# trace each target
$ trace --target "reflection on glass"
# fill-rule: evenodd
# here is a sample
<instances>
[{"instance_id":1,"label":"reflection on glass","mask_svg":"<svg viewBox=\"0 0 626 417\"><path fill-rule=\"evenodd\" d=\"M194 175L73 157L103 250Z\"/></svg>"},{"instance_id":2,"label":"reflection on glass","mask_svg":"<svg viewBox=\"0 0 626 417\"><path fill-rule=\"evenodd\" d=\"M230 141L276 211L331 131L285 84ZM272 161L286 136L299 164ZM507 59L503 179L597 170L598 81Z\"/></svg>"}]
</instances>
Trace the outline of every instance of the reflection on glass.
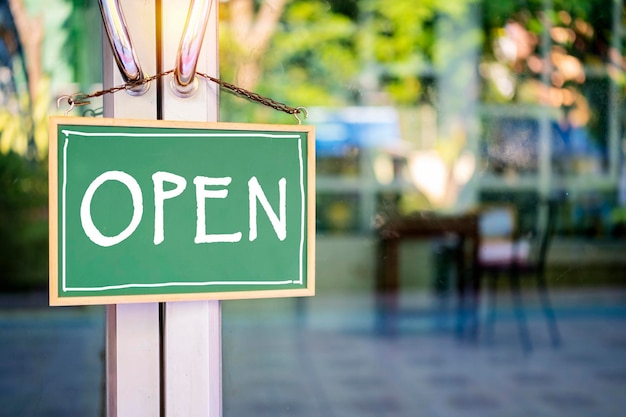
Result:
<instances>
[{"instance_id":1,"label":"reflection on glass","mask_svg":"<svg viewBox=\"0 0 626 417\"><path fill-rule=\"evenodd\" d=\"M501 416L505 415L584 416L622 416L624 408L626 327L625 283L626 177L623 102L625 79L623 0L517 2L460 0L446 2L303 0L278 1L220 0L221 78L292 106L305 106L317 131L316 260L317 295L311 298L223 301L223 396L225 416ZM47 15L45 72L14 48L17 28L10 25L19 9L0 6L2 31L0 62L0 233L2 269L0 289L0 370L0 402L10 415L101 415L103 370L100 310L77 308L55 316L45 308L45 203L45 120L53 96L96 82L84 73L101 58L80 43L94 36L84 18L98 14L95 5L59 1L58 16ZM294 118L225 92L220 101L221 119L228 122L294 123ZM479 227L483 215L492 209L508 213L506 233L490 237L488 249ZM70 362L81 372L56 372ZM38 2L24 2L35 15L40 9ZM61 33L69 40L63 52L59 49ZM60 397L77 399L63 403L73 410L58 406ZM25 51L37 44L21 43ZM39 90L29 83L38 77ZM70 67L76 76L61 73Z\"/></svg>"},{"instance_id":2,"label":"reflection on glass","mask_svg":"<svg viewBox=\"0 0 626 417\"><path fill-rule=\"evenodd\" d=\"M623 250L624 210L620 110L622 67L620 32L622 5L606 1L587 3L454 2L445 6L373 1L355 3L329 2L325 12L297 1L285 8L283 33L277 34L276 46L291 48L283 59L266 61L268 77L298 74L297 81L324 89L297 95L280 87L267 90L312 106L310 121L318 131L318 181L317 296L311 299L226 304L225 324L233 350L224 363L228 374L226 410L231 415L259 414L276 415L501 415L507 412L564 416L572 413L618 415L612 408L621 402L606 390L624 388L615 344L626 338L619 328L623 321ZM490 236L488 244L478 225L488 210L511 213L506 235ZM371 141L359 140L343 109L365 116ZM375 130L376 123L384 123L389 108L396 112L397 136ZM297 48L322 26L326 28L327 49L312 41L307 52ZM250 312L267 315L262 325L248 316ZM263 381L270 381L260 394L251 393ZM264 348L245 347L250 339L260 343ZM327 66L329 56L337 59L334 71ZM355 43L345 42L347 33L355 34ZM358 66L350 65L349 50Z\"/></svg>"}]
</instances>

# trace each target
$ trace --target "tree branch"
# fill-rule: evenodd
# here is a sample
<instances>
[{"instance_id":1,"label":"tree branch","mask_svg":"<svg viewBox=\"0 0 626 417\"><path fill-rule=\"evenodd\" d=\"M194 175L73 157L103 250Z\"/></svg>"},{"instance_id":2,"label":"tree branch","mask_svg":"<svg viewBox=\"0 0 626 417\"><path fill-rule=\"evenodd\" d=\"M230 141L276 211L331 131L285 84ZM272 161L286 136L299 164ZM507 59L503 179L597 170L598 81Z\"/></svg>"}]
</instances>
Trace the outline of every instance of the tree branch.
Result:
<instances>
[{"instance_id":1,"label":"tree branch","mask_svg":"<svg viewBox=\"0 0 626 417\"><path fill-rule=\"evenodd\" d=\"M287 0L272 0L274 1L265 0L262 4L255 20L254 25L248 35L246 41L249 46L247 48L254 57L260 57L267 50L271 38L276 29L279 20L285 7Z\"/></svg>"},{"instance_id":2,"label":"tree branch","mask_svg":"<svg viewBox=\"0 0 626 417\"><path fill-rule=\"evenodd\" d=\"M230 19L233 35L236 41L241 45L245 43L252 26L254 12L253 7L253 0L230 0Z\"/></svg>"}]
</instances>

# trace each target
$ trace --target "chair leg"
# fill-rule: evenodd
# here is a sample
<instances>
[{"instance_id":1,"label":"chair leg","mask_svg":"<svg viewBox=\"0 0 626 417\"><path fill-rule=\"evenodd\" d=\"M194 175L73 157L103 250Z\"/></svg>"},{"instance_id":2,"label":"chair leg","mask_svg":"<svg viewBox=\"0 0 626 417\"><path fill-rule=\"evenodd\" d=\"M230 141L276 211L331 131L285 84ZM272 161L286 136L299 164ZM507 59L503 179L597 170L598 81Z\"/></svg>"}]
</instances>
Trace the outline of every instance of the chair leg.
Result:
<instances>
[{"instance_id":1,"label":"chair leg","mask_svg":"<svg viewBox=\"0 0 626 417\"><path fill-rule=\"evenodd\" d=\"M496 295L497 297L498 273L494 272L488 276L488 285L490 302L488 305L488 313L486 319L486 328L485 326L487 344L493 344L494 340L494 327L496 315L496 310L497 302Z\"/></svg>"},{"instance_id":2,"label":"chair leg","mask_svg":"<svg viewBox=\"0 0 626 417\"><path fill-rule=\"evenodd\" d=\"M525 351L528 352L532 350L532 346L524 312L523 304L520 287L519 273L517 271L513 271L510 275L511 292L514 305L515 314L518 322L518 328L522 345Z\"/></svg>"},{"instance_id":3,"label":"chair leg","mask_svg":"<svg viewBox=\"0 0 626 417\"><path fill-rule=\"evenodd\" d=\"M561 343L561 339L554 311L552 307L547 287L547 283L544 270L537 273L537 285L542 305L548 326L548 330L550 335L553 347L558 347Z\"/></svg>"}]
</instances>

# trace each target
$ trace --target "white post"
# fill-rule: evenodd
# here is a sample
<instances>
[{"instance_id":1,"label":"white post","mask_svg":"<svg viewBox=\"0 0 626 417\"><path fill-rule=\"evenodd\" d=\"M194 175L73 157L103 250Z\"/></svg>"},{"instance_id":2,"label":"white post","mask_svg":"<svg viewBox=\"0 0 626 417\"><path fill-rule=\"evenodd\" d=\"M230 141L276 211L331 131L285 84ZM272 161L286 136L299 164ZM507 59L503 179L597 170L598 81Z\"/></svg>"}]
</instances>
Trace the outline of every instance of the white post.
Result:
<instances>
[{"instance_id":1,"label":"white post","mask_svg":"<svg viewBox=\"0 0 626 417\"><path fill-rule=\"evenodd\" d=\"M221 365L221 305L219 301L165 303L162 328L158 303L122 304L107 307L107 417L201 417L222 417ZM175 0L161 0L161 22L157 22L158 17L156 0L120 0L120 5L126 18L127 29L146 77L173 68L189 4L182 4ZM198 90L192 97L182 98L177 96L169 86L170 78L160 79L160 95L155 81L145 95L132 96L123 92L104 96L105 117L157 119L159 105L163 120L218 121L218 86L200 77ZM212 1L206 34L196 70L218 77L217 14L217 1ZM104 89L124 84L106 38L103 45L104 75ZM160 24L161 39L156 39ZM157 56L161 56L161 62L157 63ZM156 51L160 42L161 51Z\"/></svg>"},{"instance_id":2,"label":"white post","mask_svg":"<svg viewBox=\"0 0 626 417\"><path fill-rule=\"evenodd\" d=\"M160 352L159 307L158 303L146 303L144 304L124 304L108 306L106 315L107 381L107 417L152 417L161 415L160 384ZM126 19L129 33L145 73L151 75L156 74L156 34L155 0L119 0ZM134 97L123 91L113 95L104 95L104 117L147 119L155 119L157 106L157 90L153 84L145 95ZM114 60L111 47L105 35L103 45L103 84L105 89L124 83Z\"/></svg>"},{"instance_id":3,"label":"white post","mask_svg":"<svg viewBox=\"0 0 626 417\"><path fill-rule=\"evenodd\" d=\"M164 389L165 417L222 417L221 365L221 305L219 301L200 301L198 302L170 302L165 304L164 331ZM170 86L170 78L162 80L162 112L164 120L218 121L218 85L199 77L199 88L193 96L184 98L178 97ZM176 0L162 0L162 68L166 70L174 68L178 48L187 14L189 3ZM218 0L213 0L211 6L206 32L196 70L218 78Z\"/></svg>"}]
</instances>

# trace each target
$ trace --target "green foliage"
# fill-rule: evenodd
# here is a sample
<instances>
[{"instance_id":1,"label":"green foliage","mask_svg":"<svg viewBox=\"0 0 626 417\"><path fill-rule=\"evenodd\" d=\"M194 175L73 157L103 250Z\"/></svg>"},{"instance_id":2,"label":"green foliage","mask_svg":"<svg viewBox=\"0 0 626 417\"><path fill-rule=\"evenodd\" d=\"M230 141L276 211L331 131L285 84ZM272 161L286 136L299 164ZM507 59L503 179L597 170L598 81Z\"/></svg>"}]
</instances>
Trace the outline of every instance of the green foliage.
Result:
<instances>
[{"instance_id":1,"label":"green foliage","mask_svg":"<svg viewBox=\"0 0 626 417\"><path fill-rule=\"evenodd\" d=\"M354 41L357 30L357 24L344 14L331 12L323 1L293 1L286 10L278 30L273 37L270 49L262 58L261 65L263 69L262 78L254 91L291 106L344 105L351 103L357 86L351 87L360 69ZM293 117L279 114L258 104L250 103L229 94L221 94L221 120L277 122L293 122ZM233 41L230 29L224 25L220 33L222 53L221 60L221 77L225 79L234 79L234 72L238 62L246 59Z\"/></svg>"},{"instance_id":2,"label":"green foliage","mask_svg":"<svg viewBox=\"0 0 626 417\"><path fill-rule=\"evenodd\" d=\"M362 78L372 76L379 80L380 86L396 104L415 103L423 93L420 76L432 66L435 41L435 22L442 17L461 21L475 0L459 0L448 2L429 0L419 2L375 0L362 1L350 0L293 0L287 5L277 32L273 35L271 47L262 60L263 75L255 91L261 94L265 93L275 99L295 106L338 106L358 103L363 91ZM222 55L221 78L233 79L237 63L246 59L233 41L227 25L223 25L220 32ZM221 106L223 120L254 120L260 114L266 115L263 110L255 110L238 100L223 94Z\"/></svg>"},{"instance_id":3,"label":"green foliage","mask_svg":"<svg viewBox=\"0 0 626 417\"><path fill-rule=\"evenodd\" d=\"M585 49L591 53L598 53L600 48L607 47L606 43L611 36L613 13L613 0L552 0L550 9L545 11L546 2L542 0L534 0L523 2L516 0L501 0L497 1L482 1L482 14L483 30L488 39L484 46L491 48L491 41L496 30L503 27L508 21L513 20L520 22L532 32L538 35L547 29L546 19L550 26L573 27L577 20L591 24L595 31L591 47L580 48L584 45L578 44L578 49ZM564 22L564 14L568 17Z\"/></svg>"},{"instance_id":4,"label":"green foliage","mask_svg":"<svg viewBox=\"0 0 626 417\"><path fill-rule=\"evenodd\" d=\"M293 106L336 106L360 104L364 93L385 93L386 103L398 105L414 105L425 96L424 83L444 72L446 81L463 85L467 79L475 76L476 53L482 62L496 62L494 40L501 37L507 22L517 21L536 38L534 55L542 55L541 38L551 26L576 31L576 41L566 41L558 45L583 62L606 62L611 44L611 31L614 6L612 0L551 0L551 9L545 10L547 3L543 0L503 0L499 1L457 0L442 2L438 0L410 1L364 0L292 0L287 5L269 49L260 62L262 70L255 88L257 92ZM280 116L269 116L266 110L227 96L222 99L223 119L254 121L261 117L266 121L287 120ZM229 28L223 27L220 32L222 55L222 78L234 80L234 72L246 58L230 40ZM540 75L528 69L525 62L517 62L507 69L520 86L525 79L537 79ZM500 94L486 78L481 94L489 102L509 102L511 97ZM473 19L480 23L474 28L466 23ZM584 25L593 29L584 35Z\"/></svg>"},{"instance_id":5,"label":"green foliage","mask_svg":"<svg viewBox=\"0 0 626 417\"><path fill-rule=\"evenodd\" d=\"M48 141L47 122L50 103L49 77L31 77L26 64L26 53L15 45L22 45L10 7L1 7L0 12L0 31L8 36L0 36L0 50L4 51L2 59L3 80L0 86L0 275L0 290L19 290L45 286L47 282L48 227L47 216L47 145Z\"/></svg>"},{"instance_id":6,"label":"green foliage","mask_svg":"<svg viewBox=\"0 0 626 417\"><path fill-rule=\"evenodd\" d=\"M6 107L0 108L0 273L3 278L0 282L0 290L20 290L45 286L47 282L48 227L47 220L47 146L48 138L47 125L49 101L47 79L44 79L38 95L26 114L15 113ZM26 94L21 94L19 100L28 101Z\"/></svg>"},{"instance_id":7,"label":"green foliage","mask_svg":"<svg viewBox=\"0 0 626 417\"><path fill-rule=\"evenodd\" d=\"M97 1L87 0L65 0L71 7L72 13L68 14L62 26L64 34L64 42L62 48L62 52L73 74L73 79L82 89L89 88L94 84L102 82L102 64L101 55L96 48L94 52L94 46L99 47L102 43L102 30L93 30L100 27L102 20Z\"/></svg>"},{"instance_id":8,"label":"green foliage","mask_svg":"<svg viewBox=\"0 0 626 417\"><path fill-rule=\"evenodd\" d=\"M436 4L445 2L390 2L382 0L373 0L366 3L364 18L367 29L373 36L374 43L373 47L376 60L382 63L393 63L404 62L416 54L421 54L428 57L432 54L433 35L433 24L438 8ZM366 48L371 47L366 44L361 47Z\"/></svg>"},{"instance_id":9,"label":"green foliage","mask_svg":"<svg viewBox=\"0 0 626 417\"><path fill-rule=\"evenodd\" d=\"M46 162L31 162L12 151L5 154L0 153L0 219L0 269L2 277L0 281L0 290L18 290L47 284L47 252L48 238L47 215L47 187Z\"/></svg>"},{"instance_id":10,"label":"green foliage","mask_svg":"<svg viewBox=\"0 0 626 417\"><path fill-rule=\"evenodd\" d=\"M48 138L47 121L49 97L46 83L30 108L30 112L26 114L15 113L6 107L0 108L0 274L0 290L19 290L45 286L47 282L48 225L47 220L47 144ZM18 98L23 101L28 101L24 93Z\"/></svg>"},{"instance_id":11,"label":"green foliage","mask_svg":"<svg viewBox=\"0 0 626 417\"><path fill-rule=\"evenodd\" d=\"M287 102L301 103L303 105L329 105L347 103L351 97L351 92L345 88L358 73L359 69L354 40L357 28L356 24L344 15L329 13L323 2L317 1L293 2L286 11L281 29L275 34L270 50L263 63L270 70L267 74L267 82L277 94L284 97Z\"/></svg>"}]
</instances>

